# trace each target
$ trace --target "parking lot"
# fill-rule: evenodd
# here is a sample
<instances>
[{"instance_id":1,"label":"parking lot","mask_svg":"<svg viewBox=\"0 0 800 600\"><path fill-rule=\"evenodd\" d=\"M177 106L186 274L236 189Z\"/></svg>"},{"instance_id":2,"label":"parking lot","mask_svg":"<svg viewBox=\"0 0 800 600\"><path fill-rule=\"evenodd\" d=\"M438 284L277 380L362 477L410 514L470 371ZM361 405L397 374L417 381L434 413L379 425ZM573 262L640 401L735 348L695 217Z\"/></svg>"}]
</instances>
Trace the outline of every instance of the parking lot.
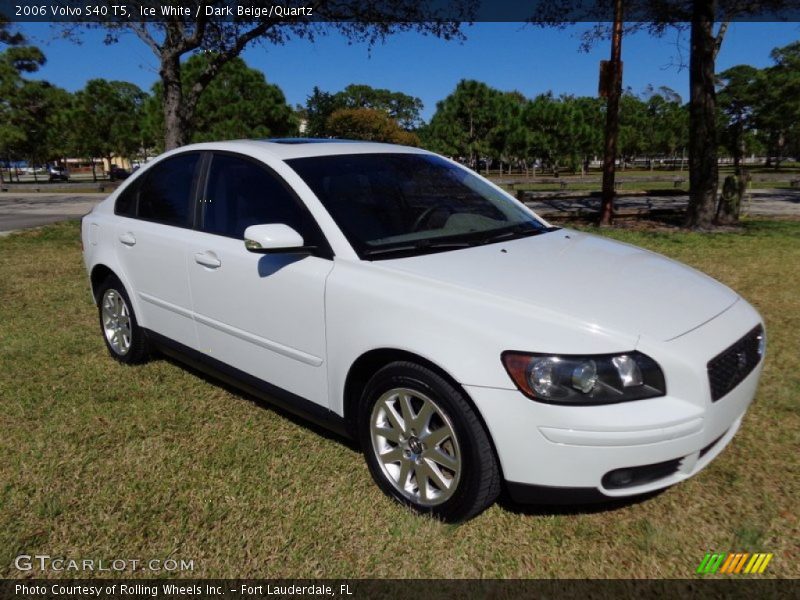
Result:
<instances>
[{"instance_id":1,"label":"parking lot","mask_svg":"<svg viewBox=\"0 0 800 600\"><path fill-rule=\"evenodd\" d=\"M800 217L800 190L788 189L756 189L747 192L742 205L742 215L769 218L791 218ZM548 192L528 192L524 202L544 218L568 218L574 216L588 216L599 211L600 197L577 197L573 195ZM663 196L637 195L622 195L615 200L615 209L620 216L646 215L653 211L684 211L688 204L688 195Z\"/></svg>"},{"instance_id":2,"label":"parking lot","mask_svg":"<svg viewBox=\"0 0 800 600\"><path fill-rule=\"evenodd\" d=\"M105 193L76 194L64 193L26 193L8 192L0 194L0 235L13 231L32 228L60 221L80 218L106 197Z\"/></svg>"}]
</instances>

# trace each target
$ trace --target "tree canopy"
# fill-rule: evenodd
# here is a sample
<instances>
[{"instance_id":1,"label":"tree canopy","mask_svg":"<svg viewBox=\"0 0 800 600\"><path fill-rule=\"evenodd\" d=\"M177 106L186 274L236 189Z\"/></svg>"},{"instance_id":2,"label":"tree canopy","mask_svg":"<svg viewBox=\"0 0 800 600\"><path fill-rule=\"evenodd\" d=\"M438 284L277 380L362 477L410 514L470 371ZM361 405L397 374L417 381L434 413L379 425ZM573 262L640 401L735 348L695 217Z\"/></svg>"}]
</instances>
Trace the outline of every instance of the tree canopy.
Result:
<instances>
[{"instance_id":1,"label":"tree canopy","mask_svg":"<svg viewBox=\"0 0 800 600\"><path fill-rule=\"evenodd\" d=\"M719 74L717 81L717 93L721 138L725 151L733 157L737 167L742 157L751 152L766 152L769 161L777 168L785 157L800 155L800 42L795 42L786 46L774 49L771 55L775 65L761 69L746 65L737 65Z\"/></svg>"},{"instance_id":2,"label":"tree canopy","mask_svg":"<svg viewBox=\"0 0 800 600\"><path fill-rule=\"evenodd\" d=\"M773 19L795 15L798 9L798 0L768 0L764 2L752 2L743 0L640 0L619 0L628 31L644 29L656 35L662 35L671 27L690 30L689 81L689 127L690 197L686 223L688 227L704 229L712 226L717 206L718 171L718 147L717 114L714 79L716 58L731 19L770 15ZM606 0L591 0L577 4L568 0L554 0L544 3L537 3L530 20L538 25L563 27L567 22L609 20L611 3ZM583 41L584 49L610 34L610 26L602 23L584 32Z\"/></svg>"},{"instance_id":3,"label":"tree canopy","mask_svg":"<svg viewBox=\"0 0 800 600\"><path fill-rule=\"evenodd\" d=\"M332 136L339 138L354 139L416 146L420 144L417 135L402 129L394 119L385 112L372 108L341 108L333 112L327 120L326 129Z\"/></svg>"},{"instance_id":4,"label":"tree canopy","mask_svg":"<svg viewBox=\"0 0 800 600\"><path fill-rule=\"evenodd\" d=\"M555 171L566 169L573 172L585 170L589 162L602 154L605 104L602 100L592 97L558 96L548 93L529 99L518 92L505 92L492 88L481 82L463 80L449 96L437 104L437 110L428 126L422 129L423 144L432 149L464 160L474 166L486 158L511 166L516 165L527 169L535 165ZM642 158L673 158L683 152L688 139L688 113L679 96L669 88L654 89L650 87L638 96L629 90L622 96L619 156L629 162Z\"/></svg>"},{"instance_id":5,"label":"tree canopy","mask_svg":"<svg viewBox=\"0 0 800 600\"><path fill-rule=\"evenodd\" d=\"M437 110L425 132L425 140L433 148L440 152L465 159L474 167L480 157L489 155L491 151L489 142L500 122L500 106L502 102L502 93L481 82L470 80L460 80L453 93L437 104Z\"/></svg>"},{"instance_id":6,"label":"tree canopy","mask_svg":"<svg viewBox=\"0 0 800 600\"><path fill-rule=\"evenodd\" d=\"M305 135L343 137L422 146L456 158L476 168L491 167L581 172L602 154L606 107L603 99L546 93L529 99L517 91L498 90L480 81L462 80L448 96L440 101L428 125L421 121L421 99L401 92L354 83L333 94L314 87L305 107L292 111L279 87L268 82L262 72L248 67L238 56L227 61L199 98L196 112L184 124L187 141L290 136L298 134L301 121L306 121ZM81 91L72 93L28 76L44 64L44 54L0 23L0 159L39 165L69 157L85 158L136 157L162 150L165 131L161 81L154 86L151 95L124 81L90 80ZM800 41L772 51L773 65L761 69L738 64L715 77L715 126L720 135L714 152L731 157L739 168L745 156L758 152L777 168L787 157L800 155ZM623 165L649 163L663 159L669 164L681 163L692 138L689 134L690 107L670 88L649 86L638 94L627 88L621 99L618 157ZM212 53L194 55L181 66L182 87L192 88L216 56Z\"/></svg>"},{"instance_id":7,"label":"tree canopy","mask_svg":"<svg viewBox=\"0 0 800 600\"><path fill-rule=\"evenodd\" d=\"M163 20L146 22L122 21L81 25L105 29L107 43L114 43L124 34L133 33L153 52L159 63L159 76L163 87L162 106L164 123L165 147L169 149L182 145L188 140L188 124L192 121L203 93L227 63L239 56L246 47L254 43L283 44L293 38L311 39L334 31L352 41L374 44L397 32L415 31L448 39L460 36L460 22L468 19L474 7L470 0L456 0L448 6L449 19L443 19L436 4L417 0L374 0L367 2L356 0L319 0L314 3L314 20L236 19L230 20L216 19L208 15L204 7L224 5L224 0L189 0L190 14L183 16L164 16ZM210 53L213 57L206 62L190 87L184 87L182 58L204 52ZM147 3L143 0L132 0L129 5L134 14L138 14L140 5ZM75 35L80 26L73 24L64 27L67 35ZM262 8L269 12L269 3L264 2ZM259 7L261 3L255 2L250 7Z\"/></svg>"},{"instance_id":8,"label":"tree canopy","mask_svg":"<svg viewBox=\"0 0 800 600\"><path fill-rule=\"evenodd\" d=\"M306 131L309 136L324 137L337 135L328 128L329 118L337 111L344 109L368 109L382 112L402 129L409 131L416 129L422 124L421 113L424 104L419 98L386 89L381 89L362 84L351 84L341 91L334 93L323 91L315 86L309 96L305 107Z\"/></svg>"},{"instance_id":9,"label":"tree canopy","mask_svg":"<svg viewBox=\"0 0 800 600\"><path fill-rule=\"evenodd\" d=\"M242 59L237 57L225 64L218 75L209 85L199 100L194 116L186 125L187 142L196 142L230 139L280 137L295 135L297 131L297 119L279 87L268 83L262 72L248 67ZM163 113L160 109L163 99L163 86L159 81L154 87L148 108L149 136L158 143L164 139L164 128ZM191 87L204 71L208 62L214 59L212 55L195 55L186 62L182 71L184 87Z\"/></svg>"},{"instance_id":10,"label":"tree canopy","mask_svg":"<svg viewBox=\"0 0 800 600\"><path fill-rule=\"evenodd\" d=\"M37 71L45 62L44 54L38 48L27 45L23 36L10 30L5 22L0 21L0 42L5 48L0 54L0 153L2 158L23 158L35 163L45 161L63 141L65 132L64 111L69 102L69 94L47 82L27 80L24 75Z\"/></svg>"},{"instance_id":11,"label":"tree canopy","mask_svg":"<svg viewBox=\"0 0 800 600\"><path fill-rule=\"evenodd\" d=\"M75 126L73 131L74 149L78 150L79 155L89 157L104 157L110 160L112 156L131 156L142 147L142 128L144 103L147 97L145 93L134 84L121 81L109 81L102 79L91 79L75 96L73 113Z\"/></svg>"}]
</instances>

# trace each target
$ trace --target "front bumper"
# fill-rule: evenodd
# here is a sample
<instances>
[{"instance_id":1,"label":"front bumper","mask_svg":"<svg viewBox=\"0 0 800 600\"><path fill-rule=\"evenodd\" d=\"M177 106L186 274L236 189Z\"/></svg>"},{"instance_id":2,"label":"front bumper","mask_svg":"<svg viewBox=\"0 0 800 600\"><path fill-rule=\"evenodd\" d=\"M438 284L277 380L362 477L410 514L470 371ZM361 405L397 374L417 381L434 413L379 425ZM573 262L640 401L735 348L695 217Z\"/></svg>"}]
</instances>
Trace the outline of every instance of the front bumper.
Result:
<instances>
[{"instance_id":1,"label":"front bumper","mask_svg":"<svg viewBox=\"0 0 800 600\"><path fill-rule=\"evenodd\" d=\"M668 396L603 406L560 406L538 403L527 398L517 390L464 386L483 417L493 439L510 494L514 500L529 502L582 502L638 495L669 486L695 475L713 460L734 437L755 394L764 360L736 387L716 402L711 401L706 365L708 360L730 345L760 322L758 315L746 302L739 300L731 309L699 328L668 342L655 343L643 339L637 348L657 360L666 374ZM621 481L613 474L624 469Z\"/></svg>"}]
</instances>

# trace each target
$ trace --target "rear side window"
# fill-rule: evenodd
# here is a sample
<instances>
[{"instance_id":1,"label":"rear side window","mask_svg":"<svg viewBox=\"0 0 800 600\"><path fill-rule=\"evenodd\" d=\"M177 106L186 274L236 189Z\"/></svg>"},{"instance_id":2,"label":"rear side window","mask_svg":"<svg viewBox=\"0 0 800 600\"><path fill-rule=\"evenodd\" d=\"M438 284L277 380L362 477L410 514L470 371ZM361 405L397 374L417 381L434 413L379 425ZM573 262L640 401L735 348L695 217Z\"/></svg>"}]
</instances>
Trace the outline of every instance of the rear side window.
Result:
<instances>
[{"instance_id":1,"label":"rear side window","mask_svg":"<svg viewBox=\"0 0 800 600\"><path fill-rule=\"evenodd\" d=\"M215 154L210 167L205 193L202 202L203 212L202 231L243 240L245 229L250 225L281 223L290 226L300 234L307 245L318 245L321 234L308 211L301 205L278 176L254 162L233 155Z\"/></svg>"},{"instance_id":2,"label":"rear side window","mask_svg":"<svg viewBox=\"0 0 800 600\"><path fill-rule=\"evenodd\" d=\"M186 227L191 226L192 204L192 195L200 157L200 153L188 153L169 158L158 163L145 175L145 179L140 186L137 216L140 218L165 224Z\"/></svg>"},{"instance_id":3,"label":"rear side window","mask_svg":"<svg viewBox=\"0 0 800 600\"><path fill-rule=\"evenodd\" d=\"M127 217L135 217L137 205L136 203L141 180L141 178L139 178L126 187L117 198L115 205L115 214Z\"/></svg>"}]
</instances>

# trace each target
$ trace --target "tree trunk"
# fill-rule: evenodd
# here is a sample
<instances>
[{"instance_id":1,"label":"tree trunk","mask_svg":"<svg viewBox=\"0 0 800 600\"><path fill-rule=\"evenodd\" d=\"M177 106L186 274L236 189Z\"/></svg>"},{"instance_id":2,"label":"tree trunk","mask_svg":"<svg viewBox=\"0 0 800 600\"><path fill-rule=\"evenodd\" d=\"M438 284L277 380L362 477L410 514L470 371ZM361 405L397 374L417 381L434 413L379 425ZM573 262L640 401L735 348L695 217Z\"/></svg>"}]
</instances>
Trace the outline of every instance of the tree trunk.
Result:
<instances>
[{"instance_id":1,"label":"tree trunk","mask_svg":"<svg viewBox=\"0 0 800 600\"><path fill-rule=\"evenodd\" d=\"M733 225L739 221L742 200L743 200L746 188L746 181L745 177L737 175L729 175L725 179L721 196L717 208L715 222L720 225Z\"/></svg>"},{"instance_id":2,"label":"tree trunk","mask_svg":"<svg viewBox=\"0 0 800 600\"><path fill-rule=\"evenodd\" d=\"M599 219L599 225L611 225L613 221L615 190L615 173L617 150L617 141L619 130L619 106L622 89L622 79L621 48L623 29L623 7L622 0L615 0L614 7L614 25L613 29L610 67L612 72L607 101L603 171L601 193L601 205Z\"/></svg>"},{"instance_id":3,"label":"tree trunk","mask_svg":"<svg viewBox=\"0 0 800 600\"><path fill-rule=\"evenodd\" d=\"M170 150L186 144L186 120L182 104L183 94L181 78L180 61L178 56L163 56L161 62L160 75L164 88L164 104L165 150Z\"/></svg>"},{"instance_id":4,"label":"tree trunk","mask_svg":"<svg viewBox=\"0 0 800 600\"><path fill-rule=\"evenodd\" d=\"M91 159L92 172L93 182L97 182L95 160L93 156Z\"/></svg>"},{"instance_id":5,"label":"tree trunk","mask_svg":"<svg viewBox=\"0 0 800 600\"><path fill-rule=\"evenodd\" d=\"M690 195L686 221L686 226L690 228L708 228L712 226L715 214L718 181L715 84L715 58L716 40L713 31L716 4L715 0L694 0L691 28L690 82L689 169Z\"/></svg>"},{"instance_id":6,"label":"tree trunk","mask_svg":"<svg viewBox=\"0 0 800 600\"><path fill-rule=\"evenodd\" d=\"M783 157L783 150L785 143L785 138L783 132L781 132L778 137L776 145L776 153L774 165L774 169L775 171L779 170Z\"/></svg>"}]
</instances>

